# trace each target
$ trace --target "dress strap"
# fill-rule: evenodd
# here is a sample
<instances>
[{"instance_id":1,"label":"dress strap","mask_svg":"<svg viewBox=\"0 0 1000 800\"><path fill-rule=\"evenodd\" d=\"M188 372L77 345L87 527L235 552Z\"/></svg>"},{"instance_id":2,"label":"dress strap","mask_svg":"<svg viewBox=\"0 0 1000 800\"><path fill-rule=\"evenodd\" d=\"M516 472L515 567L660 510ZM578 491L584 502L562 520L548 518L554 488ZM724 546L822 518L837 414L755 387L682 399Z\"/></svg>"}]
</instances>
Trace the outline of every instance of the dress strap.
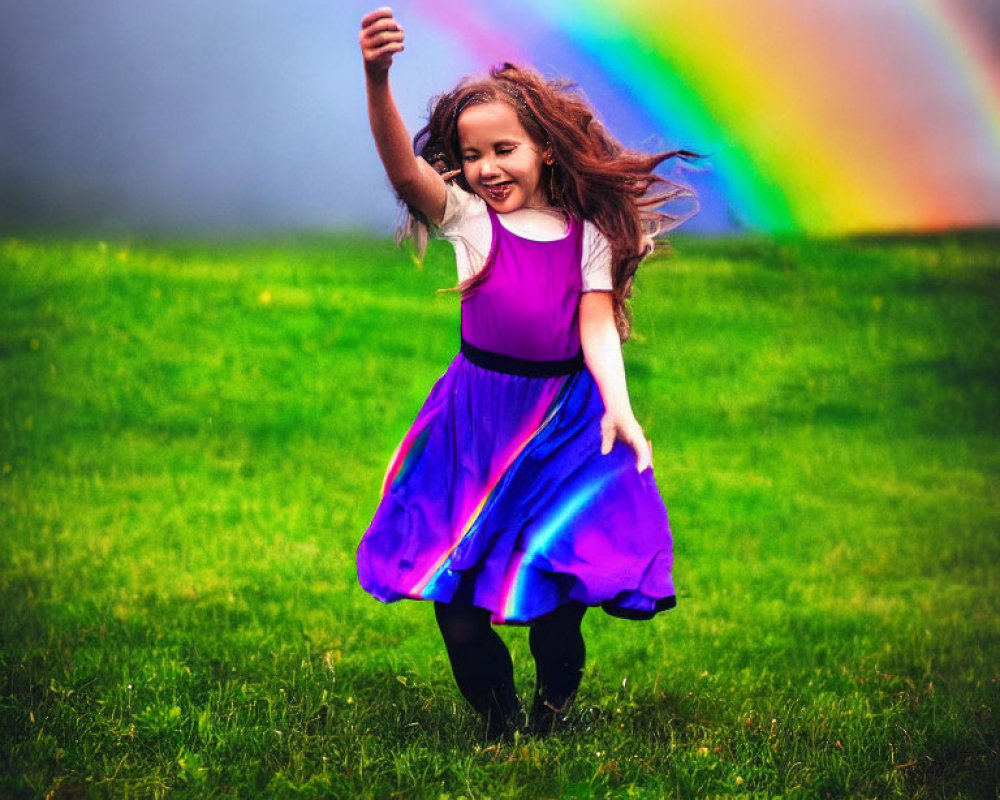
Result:
<instances>
[{"instance_id":1,"label":"dress strap","mask_svg":"<svg viewBox=\"0 0 1000 800\"><path fill-rule=\"evenodd\" d=\"M571 358L556 360L532 360L514 357L478 348L462 338L460 350L467 360L477 366L496 372L527 377L554 377L572 374L583 370L585 363L582 350Z\"/></svg>"}]
</instances>

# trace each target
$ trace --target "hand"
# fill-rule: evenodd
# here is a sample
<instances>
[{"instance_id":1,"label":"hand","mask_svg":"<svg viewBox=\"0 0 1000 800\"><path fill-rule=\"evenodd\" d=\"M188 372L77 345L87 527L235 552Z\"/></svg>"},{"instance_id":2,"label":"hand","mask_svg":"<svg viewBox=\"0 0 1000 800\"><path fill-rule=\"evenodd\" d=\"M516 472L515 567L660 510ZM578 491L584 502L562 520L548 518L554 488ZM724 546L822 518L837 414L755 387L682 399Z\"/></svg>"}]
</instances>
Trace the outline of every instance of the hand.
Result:
<instances>
[{"instance_id":1,"label":"hand","mask_svg":"<svg viewBox=\"0 0 1000 800\"><path fill-rule=\"evenodd\" d=\"M370 77L378 77L387 74L395 54L404 50L404 36L403 29L394 18L390 7L382 7L366 15L363 19L359 40L366 71Z\"/></svg>"},{"instance_id":2,"label":"hand","mask_svg":"<svg viewBox=\"0 0 1000 800\"><path fill-rule=\"evenodd\" d=\"M618 414L608 411L601 418L601 451L602 455L610 454L615 441L621 441L631 447L636 455L636 470L641 473L650 467L652 463L652 456L650 444L646 439L643 430L632 414Z\"/></svg>"}]
</instances>

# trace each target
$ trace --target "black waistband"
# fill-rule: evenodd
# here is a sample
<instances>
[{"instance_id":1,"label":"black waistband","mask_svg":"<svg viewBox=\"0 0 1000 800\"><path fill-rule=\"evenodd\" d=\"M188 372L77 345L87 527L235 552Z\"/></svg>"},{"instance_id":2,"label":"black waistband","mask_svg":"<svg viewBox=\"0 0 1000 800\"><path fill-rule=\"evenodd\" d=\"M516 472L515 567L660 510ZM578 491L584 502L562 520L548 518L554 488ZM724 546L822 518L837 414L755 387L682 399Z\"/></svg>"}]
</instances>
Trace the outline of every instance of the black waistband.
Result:
<instances>
[{"instance_id":1,"label":"black waistband","mask_svg":"<svg viewBox=\"0 0 1000 800\"><path fill-rule=\"evenodd\" d=\"M462 338L460 351L469 361L477 366L502 373L528 377L553 377L571 374L584 368L584 358L581 350L576 356L567 359L538 361L508 356L478 348Z\"/></svg>"}]
</instances>

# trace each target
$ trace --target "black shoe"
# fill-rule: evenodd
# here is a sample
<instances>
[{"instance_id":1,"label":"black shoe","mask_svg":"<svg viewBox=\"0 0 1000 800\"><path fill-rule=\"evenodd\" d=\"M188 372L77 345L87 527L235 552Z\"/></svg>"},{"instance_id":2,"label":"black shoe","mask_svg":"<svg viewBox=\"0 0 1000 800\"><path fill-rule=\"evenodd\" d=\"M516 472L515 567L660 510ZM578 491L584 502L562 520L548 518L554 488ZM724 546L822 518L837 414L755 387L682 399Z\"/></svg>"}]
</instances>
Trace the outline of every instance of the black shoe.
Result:
<instances>
[{"instance_id":1,"label":"black shoe","mask_svg":"<svg viewBox=\"0 0 1000 800\"><path fill-rule=\"evenodd\" d=\"M525 717L523 709L519 706L512 712L504 713L498 710L492 711L483 717L485 724L485 736L487 741L493 743L508 743L513 741L515 732L523 728L525 724Z\"/></svg>"},{"instance_id":2,"label":"black shoe","mask_svg":"<svg viewBox=\"0 0 1000 800\"><path fill-rule=\"evenodd\" d=\"M558 726L564 719L575 698L575 694L570 696L561 707L555 705L544 699L540 693L536 692L534 698L530 715L529 724L530 731L536 736L548 736L555 732Z\"/></svg>"}]
</instances>

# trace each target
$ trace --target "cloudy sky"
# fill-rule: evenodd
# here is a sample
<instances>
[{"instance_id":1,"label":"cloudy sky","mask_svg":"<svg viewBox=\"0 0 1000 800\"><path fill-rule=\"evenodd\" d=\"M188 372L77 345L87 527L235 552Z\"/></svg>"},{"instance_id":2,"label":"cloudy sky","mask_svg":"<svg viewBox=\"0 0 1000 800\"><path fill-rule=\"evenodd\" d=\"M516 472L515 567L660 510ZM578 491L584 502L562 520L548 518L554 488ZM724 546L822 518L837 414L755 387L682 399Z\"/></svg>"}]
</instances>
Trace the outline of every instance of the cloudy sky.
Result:
<instances>
[{"instance_id":1,"label":"cloudy sky","mask_svg":"<svg viewBox=\"0 0 1000 800\"><path fill-rule=\"evenodd\" d=\"M0 231L42 226L115 234L133 231L233 232L364 228L387 232L394 226L398 211L379 168L367 129L357 35L359 19L372 4L346 0L182 0L167 3L133 0L25 0L0 7ZM425 114L427 99L478 67L468 50L418 12L430 4L404 1L395 5L407 28L407 50L394 73L396 93L408 123L415 128ZM988 31L996 31L1000 4L963 0L977 6Z\"/></svg>"}]
</instances>

